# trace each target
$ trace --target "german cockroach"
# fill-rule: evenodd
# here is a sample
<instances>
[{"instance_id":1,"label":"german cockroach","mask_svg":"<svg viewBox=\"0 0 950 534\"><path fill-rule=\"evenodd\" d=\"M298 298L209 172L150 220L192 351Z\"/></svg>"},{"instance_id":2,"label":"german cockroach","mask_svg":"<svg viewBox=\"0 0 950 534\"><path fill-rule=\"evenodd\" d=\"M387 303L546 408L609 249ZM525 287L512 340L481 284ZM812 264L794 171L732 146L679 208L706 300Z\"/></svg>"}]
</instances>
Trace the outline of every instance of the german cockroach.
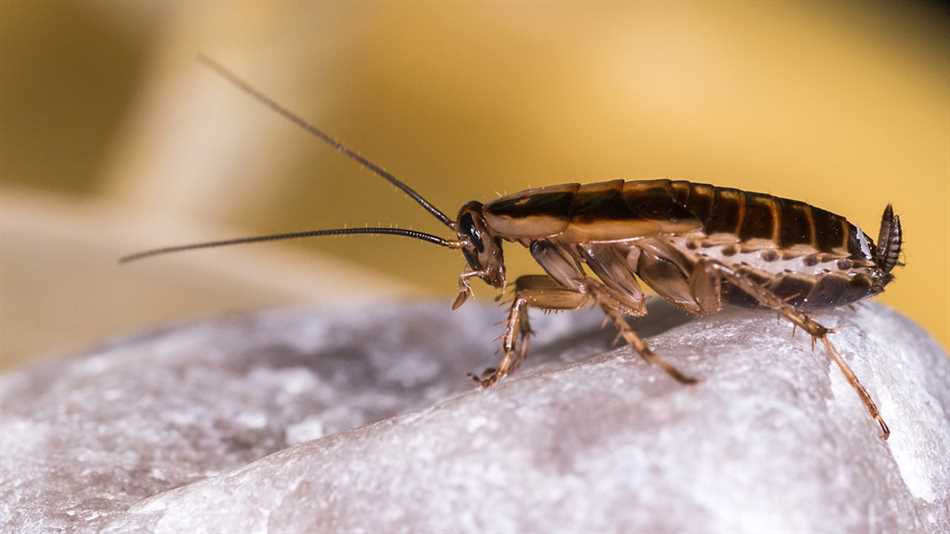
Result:
<instances>
[{"instance_id":1,"label":"german cockroach","mask_svg":"<svg viewBox=\"0 0 950 534\"><path fill-rule=\"evenodd\" d=\"M513 283L513 296L501 340L502 358L497 368L487 370L475 380L487 388L514 371L526 357L530 332L527 309L564 310L599 307L629 345L644 358L684 385L697 382L652 351L624 318L646 315L645 298L638 279L677 307L696 315L718 312L724 302L773 309L821 343L879 424L884 440L890 432L872 398L828 339L829 329L809 317L810 310L844 305L880 293L893 278L891 272L898 263L902 242L901 223L889 204L884 211L877 245L864 232L843 217L805 203L764 194L677 180L608 181L589 184L561 184L515 193L484 204L474 200L463 205L454 221L399 179L251 87L218 64L202 56L201 61L248 94L404 192L454 233L453 239L409 229L380 227L325 229L174 246L140 252L120 259L125 262L170 252L264 241L335 235L384 234L414 238L461 251L468 267L458 278L459 292L452 309L460 307L471 294L470 279L477 278L502 291L506 281L503 241L525 245L546 274L519 276Z\"/></svg>"}]
</instances>

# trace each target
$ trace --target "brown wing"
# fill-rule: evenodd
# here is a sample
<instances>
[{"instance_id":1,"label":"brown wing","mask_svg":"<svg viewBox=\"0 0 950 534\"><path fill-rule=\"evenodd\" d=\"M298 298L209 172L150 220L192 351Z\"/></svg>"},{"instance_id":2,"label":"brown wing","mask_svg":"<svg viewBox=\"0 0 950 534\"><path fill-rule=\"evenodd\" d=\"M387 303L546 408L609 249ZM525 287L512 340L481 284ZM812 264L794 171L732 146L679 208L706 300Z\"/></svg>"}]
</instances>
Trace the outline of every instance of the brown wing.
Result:
<instances>
[{"instance_id":1,"label":"brown wing","mask_svg":"<svg viewBox=\"0 0 950 534\"><path fill-rule=\"evenodd\" d=\"M484 211L486 222L500 235L509 239L534 239L558 237L560 241L576 243L621 240L663 233L679 233L699 228L699 222L673 195L670 180L631 181L613 180L590 184L566 184L525 191L498 199L486 205Z\"/></svg>"}]
</instances>

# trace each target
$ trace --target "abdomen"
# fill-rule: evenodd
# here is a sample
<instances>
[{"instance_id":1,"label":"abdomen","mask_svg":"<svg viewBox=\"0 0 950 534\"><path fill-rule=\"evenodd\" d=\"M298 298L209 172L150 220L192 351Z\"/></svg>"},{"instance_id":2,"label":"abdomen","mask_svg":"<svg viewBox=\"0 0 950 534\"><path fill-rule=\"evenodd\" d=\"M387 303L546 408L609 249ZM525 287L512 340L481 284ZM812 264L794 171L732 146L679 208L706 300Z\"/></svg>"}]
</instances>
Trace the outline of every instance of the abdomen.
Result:
<instances>
[{"instance_id":1,"label":"abdomen","mask_svg":"<svg viewBox=\"0 0 950 534\"><path fill-rule=\"evenodd\" d=\"M874 294L880 290L873 281L880 271L873 258L873 244L866 234L843 217L805 203L764 194L686 182L672 182L672 186L678 199L703 222L703 233L681 238L672 238L693 261L705 256L726 264L772 290L777 295L793 305L805 308L818 308L844 305ZM724 292L727 300L737 305L756 305L756 301L738 289L725 285Z\"/></svg>"},{"instance_id":2,"label":"abdomen","mask_svg":"<svg viewBox=\"0 0 950 534\"><path fill-rule=\"evenodd\" d=\"M678 202L682 204L702 222L703 232L708 236L721 235L724 242L731 239L748 247L758 244L762 248L771 248L789 252L797 251L822 253L851 258L855 260L871 260L872 241L865 233L841 216L802 202L765 194L675 180L671 185Z\"/></svg>"}]
</instances>

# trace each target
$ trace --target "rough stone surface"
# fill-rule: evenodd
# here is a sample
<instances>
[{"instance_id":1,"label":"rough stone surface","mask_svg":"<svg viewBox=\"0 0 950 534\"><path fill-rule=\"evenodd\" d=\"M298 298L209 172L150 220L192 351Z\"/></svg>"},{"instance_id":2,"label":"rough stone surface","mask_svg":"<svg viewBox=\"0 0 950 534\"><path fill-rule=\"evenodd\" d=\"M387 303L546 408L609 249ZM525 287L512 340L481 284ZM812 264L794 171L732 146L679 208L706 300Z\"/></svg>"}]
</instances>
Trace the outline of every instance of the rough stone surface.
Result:
<instances>
[{"instance_id":1,"label":"rough stone surface","mask_svg":"<svg viewBox=\"0 0 950 534\"><path fill-rule=\"evenodd\" d=\"M478 391L464 373L494 364L493 344L502 310L472 304L452 314L441 303L323 311L281 310L182 325L113 343L67 359L53 360L0 377L0 531L21 533L60 532L265 532L510 533L553 532L839 533L950 532L950 360L925 333L901 316L875 304L818 316L838 331L832 338L877 400L894 434L884 443L845 379L801 333L792 339L790 326L766 312L732 311L690 322L663 305L653 305L650 316L635 323L661 354L703 381L695 387L681 387L622 348L604 354L613 334L599 330L595 312L532 317L538 333L527 368L491 391Z\"/></svg>"}]
</instances>

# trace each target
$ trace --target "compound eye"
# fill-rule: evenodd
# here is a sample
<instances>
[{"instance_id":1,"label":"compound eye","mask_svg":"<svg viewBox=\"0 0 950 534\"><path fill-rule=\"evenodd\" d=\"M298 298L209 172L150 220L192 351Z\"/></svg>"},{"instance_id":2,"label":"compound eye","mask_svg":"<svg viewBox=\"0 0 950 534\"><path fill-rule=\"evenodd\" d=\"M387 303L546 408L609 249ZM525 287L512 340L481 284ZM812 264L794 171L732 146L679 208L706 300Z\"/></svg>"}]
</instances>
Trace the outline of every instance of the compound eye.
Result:
<instances>
[{"instance_id":1,"label":"compound eye","mask_svg":"<svg viewBox=\"0 0 950 534\"><path fill-rule=\"evenodd\" d=\"M471 241L479 253L484 252L485 248L479 231L475 223L474 219L470 213L465 213L460 220L461 230Z\"/></svg>"}]
</instances>

